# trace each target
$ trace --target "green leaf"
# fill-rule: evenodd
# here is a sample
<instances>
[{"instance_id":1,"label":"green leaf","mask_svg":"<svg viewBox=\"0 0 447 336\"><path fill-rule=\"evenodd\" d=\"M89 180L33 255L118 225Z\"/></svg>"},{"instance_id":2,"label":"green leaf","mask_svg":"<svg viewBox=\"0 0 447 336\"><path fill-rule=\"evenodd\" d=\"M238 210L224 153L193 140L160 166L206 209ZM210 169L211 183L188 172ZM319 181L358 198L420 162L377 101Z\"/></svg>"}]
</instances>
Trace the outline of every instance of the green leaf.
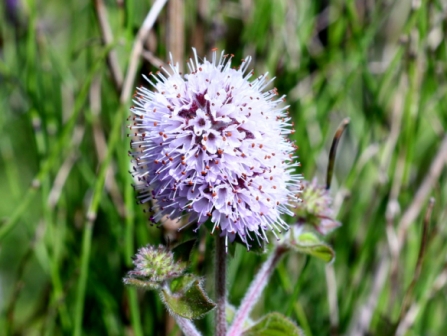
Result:
<instances>
[{"instance_id":1,"label":"green leaf","mask_svg":"<svg viewBox=\"0 0 447 336\"><path fill-rule=\"evenodd\" d=\"M172 251L174 255L174 260L177 262L184 262L184 263L188 264L190 257L191 251L192 253L193 248L197 241L198 240L194 238L194 239L189 240L180 243L173 248Z\"/></svg>"},{"instance_id":2,"label":"green leaf","mask_svg":"<svg viewBox=\"0 0 447 336\"><path fill-rule=\"evenodd\" d=\"M270 313L264 317L243 333L243 336L304 336L303 331L293 322L283 315L279 313Z\"/></svg>"},{"instance_id":3,"label":"green leaf","mask_svg":"<svg viewBox=\"0 0 447 336\"><path fill-rule=\"evenodd\" d=\"M163 301L166 305L169 311L172 313L188 319L196 319L201 317L216 307L215 303L210 299L202 288L200 279L194 275L188 274L176 279L172 281L169 287L167 286L163 288L160 293Z\"/></svg>"},{"instance_id":4,"label":"green leaf","mask_svg":"<svg viewBox=\"0 0 447 336\"><path fill-rule=\"evenodd\" d=\"M331 262L335 257L335 253L333 249L327 244L321 241L317 235L311 232L306 232L297 234L295 235L292 231L288 239L286 239L286 244L296 251L316 257L326 262Z\"/></svg>"},{"instance_id":5,"label":"green leaf","mask_svg":"<svg viewBox=\"0 0 447 336\"><path fill-rule=\"evenodd\" d=\"M183 291L193 285L193 284L197 279L196 275L190 274L186 274L176 279L175 279L170 283L169 288L172 294L173 293L178 293Z\"/></svg>"}]
</instances>

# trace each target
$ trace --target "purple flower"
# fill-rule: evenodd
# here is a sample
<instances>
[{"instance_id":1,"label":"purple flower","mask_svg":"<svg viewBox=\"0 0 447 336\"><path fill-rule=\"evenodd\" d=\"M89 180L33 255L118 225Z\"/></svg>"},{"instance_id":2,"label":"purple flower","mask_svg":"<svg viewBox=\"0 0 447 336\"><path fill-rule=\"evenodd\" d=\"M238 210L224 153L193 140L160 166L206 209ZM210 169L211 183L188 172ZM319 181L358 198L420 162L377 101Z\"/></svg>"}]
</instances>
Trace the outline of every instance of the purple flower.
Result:
<instances>
[{"instance_id":1,"label":"purple flower","mask_svg":"<svg viewBox=\"0 0 447 336\"><path fill-rule=\"evenodd\" d=\"M248 239L267 240L266 231L281 232L289 227L281 218L281 214L293 214L287 207L297 199L296 194L300 188L300 176L293 172L298 163L293 163L295 146L286 136L292 132L286 107L279 106L284 98L274 99L277 95L276 89L265 91L266 86L272 81L266 81L267 73L249 82L252 72L246 72L251 57L242 60L241 66L236 69L230 67L232 56L221 54L219 60L214 50L211 61L199 61L194 49L195 60L188 63L190 73L182 77L177 66L170 64L170 72L163 68L146 80L153 86L153 91L140 87L131 110L134 115L130 130L134 139L131 143L135 177L140 181L136 186L141 204L155 199L159 210L152 218L155 223L165 216L174 219L189 215L188 223L184 227L194 223L199 227L209 218L213 224L213 230L220 229L222 235L233 240L237 234L250 247Z\"/></svg>"}]
</instances>

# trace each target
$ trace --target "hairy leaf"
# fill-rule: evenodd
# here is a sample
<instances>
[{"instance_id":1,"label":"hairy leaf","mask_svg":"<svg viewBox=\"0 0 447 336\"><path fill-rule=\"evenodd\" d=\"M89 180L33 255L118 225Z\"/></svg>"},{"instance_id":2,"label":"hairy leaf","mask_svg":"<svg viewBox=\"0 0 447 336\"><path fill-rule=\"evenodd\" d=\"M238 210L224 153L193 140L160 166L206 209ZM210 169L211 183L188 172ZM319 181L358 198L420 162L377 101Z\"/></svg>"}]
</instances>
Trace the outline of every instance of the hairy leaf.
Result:
<instances>
[{"instance_id":1,"label":"hairy leaf","mask_svg":"<svg viewBox=\"0 0 447 336\"><path fill-rule=\"evenodd\" d=\"M293 322L283 315L279 313L270 313L264 317L243 333L244 336L304 336L303 331Z\"/></svg>"},{"instance_id":2,"label":"hairy leaf","mask_svg":"<svg viewBox=\"0 0 447 336\"><path fill-rule=\"evenodd\" d=\"M296 251L316 257L326 262L331 262L335 257L335 253L333 249L326 243L321 241L317 235L311 232L306 232L295 235L292 233L289 240L287 238L286 242L290 247Z\"/></svg>"},{"instance_id":3,"label":"hairy leaf","mask_svg":"<svg viewBox=\"0 0 447 336\"><path fill-rule=\"evenodd\" d=\"M172 281L169 287L165 286L160 293L163 300L170 312L172 313L188 319L196 319L201 317L213 309L216 305L207 295L203 289L199 278L190 274L189 275L185 275Z\"/></svg>"}]
</instances>

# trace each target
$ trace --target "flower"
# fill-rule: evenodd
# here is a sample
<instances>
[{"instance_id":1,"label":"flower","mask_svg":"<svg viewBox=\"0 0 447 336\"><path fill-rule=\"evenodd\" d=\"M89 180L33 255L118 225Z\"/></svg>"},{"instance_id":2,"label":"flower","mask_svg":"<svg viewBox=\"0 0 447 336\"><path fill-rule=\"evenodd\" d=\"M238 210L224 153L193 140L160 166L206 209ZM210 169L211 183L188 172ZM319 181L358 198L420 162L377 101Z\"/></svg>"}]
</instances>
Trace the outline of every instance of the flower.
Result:
<instances>
[{"instance_id":1,"label":"flower","mask_svg":"<svg viewBox=\"0 0 447 336\"><path fill-rule=\"evenodd\" d=\"M281 231L289 228L281 218L281 214L294 215L287 207L295 200L301 177L293 171L299 164L293 162L293 152L298 147L285 136L291 133L287 107L279 107L284 97L275 100L277 89L264 90L272 81L266 81L267 73L250 82L252 71L245 74L251 58L247 57L238 69L230 68L232 56L221 53L219 60L214 49L211 61L205 59L200 62L194 49L194 59L188 62L190 73L183 77L171 57L170 72L163 68L156 74L150 74L151 79L144 77L153 87L153 92L143 87L138 88L132 111L131 135L135 138L131 141L134 176L139 182L136 186L141 204L154 199L159 210L151 219L156 223L165 215L172 219L180 218L189 213L189 221L184 227L197 222L197 229L209 218L213 224L213 230L220 229L221 235L232 240L238 235L249 249L248 239L267 240L266 231Z\"/></svg>"},{"instance_id":2,"label":"flower","mask_svg":"<svg viewBox=\"0 0 447 336\"><path fill-rule=\"evenodd\" d=\"M333 218L332 200L328 190L324 187L318 184L317 180L314 178L312 182L305 180L302 183L303 190L301 196L301 201L296 208L296 215L298 219L297 221L299 225L309 224L315 227L317 231L322 234L326 234L341 226L341 223L337 221Z\"/></svg>"}]
</instances>

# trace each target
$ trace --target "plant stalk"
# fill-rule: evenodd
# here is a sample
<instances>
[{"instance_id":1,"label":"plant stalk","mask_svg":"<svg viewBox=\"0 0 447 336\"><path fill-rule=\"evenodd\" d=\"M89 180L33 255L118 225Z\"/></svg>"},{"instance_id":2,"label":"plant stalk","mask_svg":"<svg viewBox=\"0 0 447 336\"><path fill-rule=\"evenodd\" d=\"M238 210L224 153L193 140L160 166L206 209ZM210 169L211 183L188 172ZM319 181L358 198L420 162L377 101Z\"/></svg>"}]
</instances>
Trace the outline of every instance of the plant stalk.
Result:
<instances>
[{"instance_id":1,"label":"plant stalk","mask_svg":"<svg viewBox=\"0 0 447 336\"><path fill-rule=\"evenodd\" d=\"M174 314L172 314L176 322L181 330L184 334L186 336L201 336L201 334L196 328L192 321Z\"/></svg>"},{"instance_id":2,"label":"plant stalk","mask_svg":"<svg viewBox=\"0 0 447 336\"><path fill-rule=\"evenodd\" d=\"M228 336L236 336L241 335L243 331L244 323L247 319L254 306L258 301L272 274L283 254L287 252L287 248L283 246L277 246L258 272L255 278L251 284L236 314L233 322L228 333Z\"/></svg>"}]
</instances>

